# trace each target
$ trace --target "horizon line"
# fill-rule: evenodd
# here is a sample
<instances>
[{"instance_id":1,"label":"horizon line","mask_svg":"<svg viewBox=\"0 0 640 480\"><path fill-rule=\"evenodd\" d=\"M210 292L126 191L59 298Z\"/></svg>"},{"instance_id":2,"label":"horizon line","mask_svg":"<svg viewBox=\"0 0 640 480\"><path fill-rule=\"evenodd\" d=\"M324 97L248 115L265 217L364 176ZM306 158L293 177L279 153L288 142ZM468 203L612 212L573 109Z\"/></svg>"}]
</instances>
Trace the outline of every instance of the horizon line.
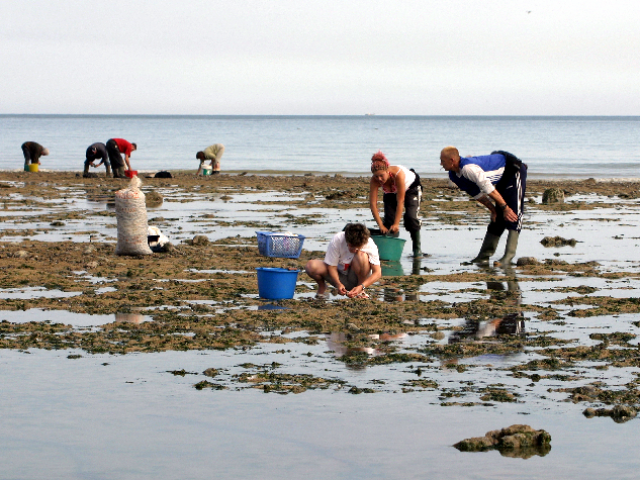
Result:
<instances>
[{"instance_id":1,"label":"horizon line","mask_svg":"<svg viewBox=\"0 0 640 480\"><path fill-rule=\"evenodd\" d=\"M378 114L371 113L357 114L176 114L130 113L126 114L118 113L0 113L0 117L15 117L44 116L67 117L77 116L112 117L216 117L220 118L227 117L353 117L357 118L364 117L382 117L386 118L393 117L436 118L458 118L462 117L473 118L640 118L640 115L608 115L604 114L593 115L589 114L575 115L532 115L528 114L516 115L511 115L501 114L497 115L475 114Z\"/></svg>"}]
</instances>

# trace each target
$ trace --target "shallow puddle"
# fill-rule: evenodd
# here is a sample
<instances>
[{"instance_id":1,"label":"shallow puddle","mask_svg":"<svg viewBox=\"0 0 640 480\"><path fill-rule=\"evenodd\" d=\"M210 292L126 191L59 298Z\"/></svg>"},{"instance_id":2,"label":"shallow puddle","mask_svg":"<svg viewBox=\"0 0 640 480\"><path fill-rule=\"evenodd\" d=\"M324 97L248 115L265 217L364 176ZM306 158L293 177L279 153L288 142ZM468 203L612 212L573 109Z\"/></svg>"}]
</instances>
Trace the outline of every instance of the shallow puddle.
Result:
<instances>
[{"instance_id":1,"label":"shallow puddle","mask_svg":"<svg viewBox=\"0 0 640 480\"><path fill-rule=\"evenodd\" d=\"M0 311L0 321L7 321L13 323L46 322L53 324L59 324L70 325L74 327L85 327L98 326L116 322L134 323L137 324L154 320L150 316L128 313L119 313L107 315L95 315L75 313L63 310L44 310L35 308L24 311Z\"/></svg>"}]
</instances>

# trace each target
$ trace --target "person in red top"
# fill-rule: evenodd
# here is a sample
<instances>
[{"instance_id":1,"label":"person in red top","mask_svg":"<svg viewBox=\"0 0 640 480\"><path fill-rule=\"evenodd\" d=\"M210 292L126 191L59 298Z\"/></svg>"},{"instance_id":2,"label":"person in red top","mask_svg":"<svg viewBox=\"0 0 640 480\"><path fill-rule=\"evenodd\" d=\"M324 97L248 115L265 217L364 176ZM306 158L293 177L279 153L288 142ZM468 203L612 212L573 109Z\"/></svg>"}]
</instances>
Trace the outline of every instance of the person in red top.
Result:
<instances>
[{"instance_id":1,"label":"person in red top","mask_svg":"<svg viewBox=\"0 0 640 480\"><path fill-rule=\"evenodd\" d=\"M112 138L106 142L106 148L112 168L114 178L126 178L124 172L125 170L131 170L130 159L131 153L137 149L137 145L135 143L131 143L124 139L118 138ZM124 162L121 155L123 152L125 156Z\"/></svg>"}]
</instances>

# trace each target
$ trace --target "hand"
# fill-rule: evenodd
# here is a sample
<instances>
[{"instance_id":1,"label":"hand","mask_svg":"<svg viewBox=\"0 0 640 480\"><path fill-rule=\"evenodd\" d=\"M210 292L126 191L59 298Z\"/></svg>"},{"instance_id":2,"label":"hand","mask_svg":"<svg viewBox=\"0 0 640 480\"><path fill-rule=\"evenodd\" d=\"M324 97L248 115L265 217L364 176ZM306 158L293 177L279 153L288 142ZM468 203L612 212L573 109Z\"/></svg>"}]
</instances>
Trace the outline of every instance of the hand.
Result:
<instances>
[{"instance_id":1,"label":"hand","mask_svg":"<svg viewBox=\"0 0 640 480\"><path fill-rule=\"evenodd\" d=\"M507 205L503 210L504 218L506 220L510 222L516 222L518 221L518 217L512 209Z\"/></svg>"},{"instance_id":2,"label":"hand","mask_svg":"<svg viewBox=\"0 0 640 480\"><path fill-rule=\"evenodd\" d=\"M389 232L394 233L398 233L399 231L399 226L398 224L394 224L389 228Z\"/></svg>"},{"instance_id":3,"label":"hand","mask_svg":"<svg viewBox=\"0 0 640 480\"><path fill-rule=\"evenodd\" d=\"M347 295L348 293L346 288L343 284L339 284L337 287L338 291L340 295Z\"/></svg>"},{"instance_id":4,"label":"hand","mask_svg":"<svg viewBox=\"0 0 640 480\"><path fill-rule=\"evenodd\" d=\"M348 292L347 295L349 298L353 298L355 297L364 291L364 289L363 285L359 285L355 287Z\"/></svg>"},{"instance_id":5,"label":"hand","mask_svg":"<svg viewBox=\"0 0 640 480\"><path fill-rule=\"evenodd\" d=\"M384 226L380 226L380 230L381 234L386 235L388 231L388 229Z\"/></svg>"}]
</instances>

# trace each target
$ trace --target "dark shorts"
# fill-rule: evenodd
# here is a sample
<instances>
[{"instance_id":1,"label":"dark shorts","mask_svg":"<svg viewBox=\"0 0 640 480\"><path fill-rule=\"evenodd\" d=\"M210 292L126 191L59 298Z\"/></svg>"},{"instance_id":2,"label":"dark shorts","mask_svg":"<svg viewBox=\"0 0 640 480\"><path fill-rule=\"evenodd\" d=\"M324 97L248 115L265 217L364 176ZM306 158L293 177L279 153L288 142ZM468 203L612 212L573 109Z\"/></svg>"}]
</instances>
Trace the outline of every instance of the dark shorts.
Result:
<instances>
[{"instance_id":1,"label":"dark shorts","mask_svg":"<svg viewBox=\"0 0 640 480\"><path fill-rule=\"evenodd\" d=\"M347 274L343 274L339 272L338 273L339 278L341 283L342 283L348 291L356 287L359 283L358 278L354 270L350 268L347 272Z\"/></svg>"},{"instance_id":2,"label":"dark shorts","mask_svg":"<svg viewBox=\"0 0 640 480\"><path fill-rule=\"evenodd\" d=\"M501 195L509 207L517 214L518 218L517 222L511 222L505 221L502 212L498 211L497 220L489 224L488 229L489 233L499 236L503 233L505 229L521 232L524 213L524 205L526 189L527 169L527 165L523 163L522 166L507 178L503 178L495 188Z\"/></svg>"},{"instance_id":3,"label":"dark shorts","mask_svg":"<svg viewBox=\"0 0 640 480\"><path fill-rule=\"evenodd\" d=\"M420 231L421 223L418 215L420 204L421 191L420 193L421 186L417 185L407 190L405 194L404 205L404 213L403 217L405 229L410 232ZM394 193L386 193L383 195L384 213L383 225L387 228L394 224L395 220L397 205L397 195Z\"/></svg>"}]
</instances>

